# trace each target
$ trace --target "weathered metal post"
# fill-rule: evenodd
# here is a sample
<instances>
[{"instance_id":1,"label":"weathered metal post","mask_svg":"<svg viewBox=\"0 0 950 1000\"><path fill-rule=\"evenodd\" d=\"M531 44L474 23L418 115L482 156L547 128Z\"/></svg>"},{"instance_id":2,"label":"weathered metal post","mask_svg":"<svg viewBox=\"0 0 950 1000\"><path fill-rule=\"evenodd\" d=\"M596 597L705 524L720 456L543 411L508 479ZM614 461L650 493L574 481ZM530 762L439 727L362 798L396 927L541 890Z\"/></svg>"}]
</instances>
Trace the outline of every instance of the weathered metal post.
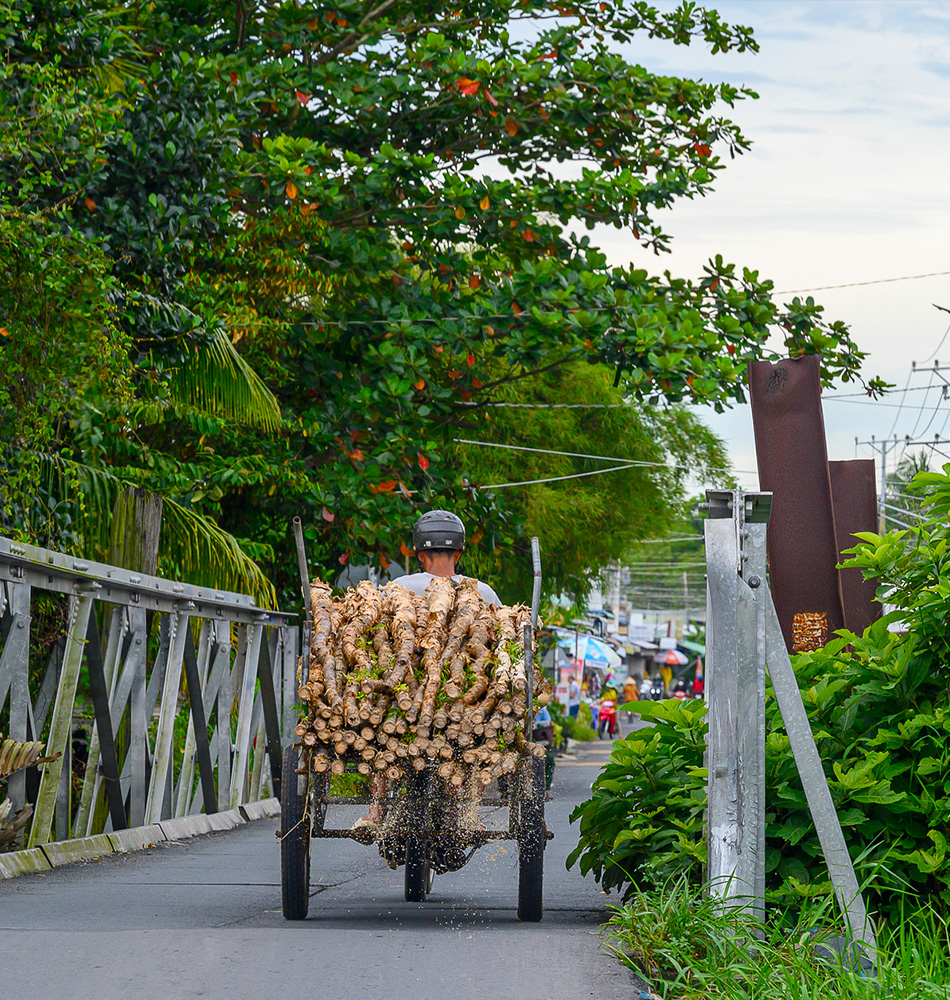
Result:
<instances>
[{"instance_id":1,"label":"weathered metal post","mask_svg":"<svg viewBox=\"0 0 950 1000\"><path fill-rule=\"evenodd\" d=\"M707 490L705 534L709 601L706 676L709 729L707 739L708 795L708 876L711 891L722 898L724 905L749 907L758 917L764 914L765 868L765 736L764 731L766 628L764 600L768 593L765 583L766 530L771 506L771 494Z\"/></svg>"},{"instance_id":2,"label":"weathered metal post","mask_svg":"<svg viewBox=\"0 0 950 1000\"><path fill-rule=\"evenodd\" d=\"M706 688L709 728L707 739L708 795L708 871L710 890L722 898L724 905L745 906L759 916L764 914L765 762L765 672L767 668L834 890L850 935L874 962L876 943L790 659L780 621L766 577L766 533L771 507L771 494L709 490L707 494L705 531L708 587Z\"/></svg>"}]
</instances>

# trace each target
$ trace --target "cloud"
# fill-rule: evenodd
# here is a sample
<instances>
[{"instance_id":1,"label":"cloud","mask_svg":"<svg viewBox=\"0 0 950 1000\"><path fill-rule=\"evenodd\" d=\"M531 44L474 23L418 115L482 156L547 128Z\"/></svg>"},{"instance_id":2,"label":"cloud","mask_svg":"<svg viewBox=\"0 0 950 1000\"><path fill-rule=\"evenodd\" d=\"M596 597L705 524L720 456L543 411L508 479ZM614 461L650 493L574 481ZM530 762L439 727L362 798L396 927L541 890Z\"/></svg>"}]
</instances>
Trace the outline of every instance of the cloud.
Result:
<instances>
[{"instance_id":1,"label":"cloud","mask_svg":"<svg viewBox=\"0 0 950 1000\"><path fill-rule=\"evenodd\" d=\"M920 64L920 68L926 71L945 78L950 78L950 63L946 63L933 61L927 61Z\"/></svg>"}]
</instances>

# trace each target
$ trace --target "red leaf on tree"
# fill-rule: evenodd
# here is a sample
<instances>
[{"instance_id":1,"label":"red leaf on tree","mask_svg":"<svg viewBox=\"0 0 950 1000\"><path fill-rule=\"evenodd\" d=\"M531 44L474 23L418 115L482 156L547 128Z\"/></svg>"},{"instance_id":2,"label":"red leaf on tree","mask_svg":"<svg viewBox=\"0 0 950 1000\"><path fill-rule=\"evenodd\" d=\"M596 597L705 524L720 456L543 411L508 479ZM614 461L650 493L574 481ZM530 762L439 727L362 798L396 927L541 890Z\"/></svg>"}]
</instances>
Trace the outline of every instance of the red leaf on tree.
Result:
<instances>
[{"instance_id":1,"label":"red leaf on tree","mask_svg":"<svg viewBox=\"0 0 950 1000\"><path fill-rule=\"evenodd\" d=\"M397 481L386 481L379 484L377 488L379 492L391 492L395 489L397 485Z\"/></svg>"},{"instance_id":2,"label":"red leaf on tree","mask_svg":"<svg viewBox=\"0 0 950 1000\"><path fill-rule=\"evenodd\" d=\"M458 370L452 370L447 373L449 377L453 379L457 379L462 376L462 372Z\"/></svg>"},{"instance_id":3,"label":"red leaf on tree","mask_svg":"<svg viewBox=\"0 0 950 1000\"><path fill-rule=\"evenodd\" d=\"M729 344L727 348L728 352L730 355L734 355L736 350L735 345L731 344Z\"/></svg>"},{"instance_id":4,"label":"red leaf on tree","mask_svg":"<svg viewBox=\"0 0 950 1000\"><path fill-rule=\"evenodd\" d=\"M413 555L413 551L403 542L400 547L400 552L406 557L410 557Z\"/></svg>"},{"instance_id":5,"label":"red leaf on tree","mask_svg":"<svg viewBox=\"0 0 950 1000\"><path fill-rule=\"evenodd\" d=\"M476 378L472 378L472 384L474 388L482 388L484 384L480 380Z\"/></svg>"},{"instance_id":6,"label":"red leaf on tree","mask_svg":"<svg viewBox=\"0 0 950 1000\"><path fill-rule=\"evenodd\" d=\"M96 209L96 204L93 199L88 196L84 198L84 202L85 206L90 212L94 212Z\"/></svg>"},{"instance_id":7,"label":"red leaf on tree","mask_svg":"<svg viewBox=\"0 0 950 1000\"><path fill-rule=\"evenodd\" d=\"M438 354L442 353L443 349L444 349L443 345L435 345L433 348L434 352Z\"/></svg>"},{"instance_id":8,"label":"red leaf on tree","mask_svg":"<svg viewBox=\"0 0 950 1000\"><path fill-rule=\"evenodd\" d=\"M230 80L232 85L236 85L238 81L238 75L234 72L230 72L229 77L230 75Z\"/></svg>"},{"instance_id":9,"label":"red leaf on tree","mask_svg":"<svg viewBox=\"0 0 950 1000\"><path fill-rule=\"evenodd\" d=\"M518 122L511 116L507 116L505 123L505 129L509 136L513 137L517 134L519 127Z\"/></svg>"},{"instance_id":10,"label":"red leaf on tree","mask_svg":"<svg viewBox=\"0 0 950 1000\"><path fill-rule=\"evenodd\" d=\"M694 143L694 149L699 156L703 158L711 156L711 149L707 144Z\"/></svg>"},{"instance_id":11,"label":"red leaf on tree","mask_svg":"<svg viewBox=\"0 0 950 1000\"><path fill-rule=\"evenodd\" d=\"M474 364L475 360L475 355L470 353L467 357L467 364L470 368Z\"/></svg>"},{"instance_id":12,"label":"red leaf on tree","mask_svg":"<svg viewBox=\"0 0 950 1000\"><path fill-rule=\"evenodd\" d=\"M424 391L426 383L424 379L420 377L418 381L413 383L413 387L420 391Z\"/></svg>"},{"instance_id":13,"label":"red leaf on tree","mask_svg":"<svg viewBox=\"0 0 950 1000\"><path fill-rule=\"evenodd\" d=\"M384 554L380 553L379 556L379 561L380 565L383 570L387 570L391 564L391 560Z\"/></svg>"},{"instance_id":14,"label":"red leaf on tree","mask_svg":"<svg viewBox=\"0 0 950 1000\"><path fill-rule=\"evenodd\" d=\"M461 94L465 96L473 96L478 90L480 85L479 82L463 77L455 81L455 85Z\"/></svg>"},{"instance_id":15,"label":"red leaf on tree","mask_svg":"<svg viewBox=\"0 0 950 1000\"><path fill-rule=\"evenodd\" d=\"M524 231L523 236L524 239L529 242L533 242L537 238L535 233L529 228Z\"/></svg>"},{"instance_id":16,"label":"red leaf on tree","mask_svg":"<svg viewBox=\"0 0 950 1000\"><path fill-rule=\"evenodd\" d=\"M520 307L517 302L512 302L512 311L516 317L520 317L523 311Z\"/></svg>"},{"instance_id":17,"label":"red leaf on tree","mask_svg":"<svg viewBox=\"0 0 950 1000\"><path fill-rule=\"evenodd\" d=\"M480 526L476 531L471 537L470 542L472 544L478 544L483 536L483 530Z\"/></svg>"},{"instance_id":18,"label":"red leaf on tree","mask_svg":"<svg viewBox=\"0 0 950 1000\"><path fill-rule=\"evenodd\" d=\"M360 449L355 449L350 456L353 460L358 461L364 461L364 455Z\"/></svg>"},{"instance_id":19,"label":"red leaf on tree","mask_svg":"<svg viewBox=\"0 0 950 1000\"><path fill-rule=\"evenodd\" d=\"M717 276L709 286L710 291L715 291L718 287L720 280L721 279Z\"/></svg>"},{"instance_id":20,"label":"red leaf on tree","mask_svg":"<svg viewBox=\"0 0 950 1000\"><path fill-rule=\"evenodd\" d=\"M324 506L322 509L322 517L326 522L331 523L335 520L335 513L331 512Z\"/></svg>"},{"instance_id":21,"label":"red leaf on tree","mask_svg":"<svg viewBox=\"0 0 950 1000\"><path fill-rule=\"evenodd\" d=\"M498 102L488 90L485 86L484 91L487 100L494 106L498 106Z\"/></svg>"},{"instance_id":22,"label":"red leaf on tree","mask_svg":"<svg viewBox=\"0 0 950 1000\"><path fill-rule=\"evenodd\" d=\"M299 90L295 90L296 96L301 105L306 105L310 101L311 95L304 93Z\"/></svg>"},{"instance_id":23,"label":"red leaf on tree","mask_svg":"<svg viewBox=\"0 0 950 1000\"><path fill-rule=\"evenodd\" d=\"M401 277L397 275L393 275L393 284L397 287L401 287L403 283Z\"/></svg>"},{"instance_id":24,"label":"red leaf on tree","mask_svg":"<svg viewBox=\"0 0 950 1000\"><path fill-rule=\"evenodd\" d=\"M347 565L350 559L351 551L346 551L339 557L338 562L342 565Z\"/></svg>"},{"instance_id":25,"label":"red leaf on tree","mask_svg":"<svg viewBox=\"0 0 950 1000\"><path fill-rule=\"evenodd\" d=\"M429 461L425 455L420 454L418 458L418 463L421 469L424 471L428 469L430 465Z\"/></svg>"},{"instance_id":26,"label":"red leaf on tree","mask_svg":"<svg viewBox=\"0 0 950 1000\"><path fill-rule=\"evenodd\" d=\"M541 59L553 59L557 57L557 52L558 51L554 50L549 53L544 54L539 57Z\"/></svg>"},{"instance_id":27,"label":"red leaf on tree","mask_svg":"<svg viewBox=\"0 0 950 1000\"><path fill-rule=\"evenodd\" d=\"M470 277L468 283L470 288L476 290L480 287L481 281L480 277L478 275L474 275Z\"/></svg>"}]
</instances>

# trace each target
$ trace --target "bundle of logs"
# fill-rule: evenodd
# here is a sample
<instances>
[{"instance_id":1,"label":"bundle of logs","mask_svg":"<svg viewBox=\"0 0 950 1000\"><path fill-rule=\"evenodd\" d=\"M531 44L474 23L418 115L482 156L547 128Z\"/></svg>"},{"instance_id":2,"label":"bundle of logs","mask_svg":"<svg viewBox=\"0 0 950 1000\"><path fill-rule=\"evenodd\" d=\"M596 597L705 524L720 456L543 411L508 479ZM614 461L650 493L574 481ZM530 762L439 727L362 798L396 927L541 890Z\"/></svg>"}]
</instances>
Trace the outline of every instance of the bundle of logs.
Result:
<instances>
[{"instance_id":1,"label":"bundle of logs","mask_svg":"<svg viewBox=\"0 0 950 1000\"><path fill-rule=\"evenodd\" d=\"M495 777L515 771L519 753L544 757L544 748L530 742L523 733L527 703L523 637L531 612L525 606L497 607L482 600L475 581L434 578L423 595L414 595L394 581L381 590L366 581L334 600L329 586L317 581L311 588L313 622L309 672L298 692L309 712L296 727L296 734L310 751L311 768L318 773L343 774L349 762L362 775L382 774L395 781L410 771L436 767L440 777L457 788L471 781L486 785ZM535 669L533 691L539 691L540 677Z\"/></svg>"}]
</instances>

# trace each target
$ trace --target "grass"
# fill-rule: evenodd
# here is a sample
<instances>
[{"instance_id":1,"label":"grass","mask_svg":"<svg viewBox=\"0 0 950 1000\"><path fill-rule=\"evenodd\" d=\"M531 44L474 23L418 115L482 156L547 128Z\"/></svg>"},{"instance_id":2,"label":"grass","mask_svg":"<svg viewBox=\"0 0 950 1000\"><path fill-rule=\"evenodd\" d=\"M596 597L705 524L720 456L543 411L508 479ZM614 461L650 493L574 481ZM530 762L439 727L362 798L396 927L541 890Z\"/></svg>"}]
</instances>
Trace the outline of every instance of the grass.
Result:
<instances>
[{"instance_id":1,"label":"grass","mask_svg":"<svg viewBox=\"0 0 950 1000\"><path fill-rule=\"evenodd\" d=\"M839 956L833 942L841 931L831 899L810 903L790 928L780 918L764 923L741 910L721 911L713 897L704 896L681 880L639 895L628 904L609 908L612 914L605 930L607 950L648 981L664 1000L824 1000L880 998L891 1000L950 1000L950 929L946 920L932 909L916 909L896 928L879 929L876 975L861 968L855 953ZM824 958L815 950L824 943Z\"/></svg>"}]
</instances>

